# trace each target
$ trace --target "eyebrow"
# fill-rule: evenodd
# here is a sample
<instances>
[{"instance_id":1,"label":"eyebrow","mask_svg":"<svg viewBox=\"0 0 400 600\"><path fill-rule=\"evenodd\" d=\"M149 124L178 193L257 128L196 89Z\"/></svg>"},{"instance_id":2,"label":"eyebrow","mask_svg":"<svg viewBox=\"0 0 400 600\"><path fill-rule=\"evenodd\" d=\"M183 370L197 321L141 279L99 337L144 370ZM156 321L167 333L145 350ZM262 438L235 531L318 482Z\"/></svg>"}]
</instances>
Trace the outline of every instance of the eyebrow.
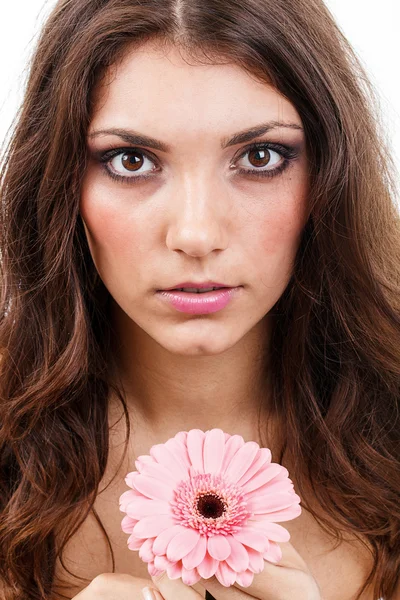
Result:
<instances>
[{"instance_id":1,"label":"eyebrow","mask_svg":"<svg viewBox=\"0 0 400 600\"><path fill-rule=\"evenodd\" d=\"M271 121L254 126L249 129L243 130L226 139L226 137L221 140L221 148L223 149L241 143L245 143L254 139L264 134L273 129L280 128L288 128L303 131L302 127L295 123L272 121ZM132 130L112 128L95 131L89 134L88 138L91 139L103 135L116 135L128 143L135 145L142 145L156 149L167 153L171 151L171 147L167 144L154 138L148 136Z\"/></svg>"}]
</instances>

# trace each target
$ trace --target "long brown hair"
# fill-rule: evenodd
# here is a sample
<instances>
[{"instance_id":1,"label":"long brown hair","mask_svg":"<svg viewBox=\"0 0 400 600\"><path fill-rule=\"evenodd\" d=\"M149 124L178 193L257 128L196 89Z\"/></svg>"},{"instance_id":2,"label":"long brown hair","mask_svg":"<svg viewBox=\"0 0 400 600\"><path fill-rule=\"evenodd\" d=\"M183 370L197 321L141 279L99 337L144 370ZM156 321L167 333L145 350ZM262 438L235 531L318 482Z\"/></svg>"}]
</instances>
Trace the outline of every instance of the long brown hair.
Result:
<instances>
[{"instance_id":1,"label":"long brown hair","mask_svg":"<svg viewBox=\"0 0 400 600\"><path fill-rule=\"evenodd\" d=\"M121 400L129 436L129 418L122 391L112 382L111 326L107 315L110 297L93 264L79 213L80 187L87 160L86 136L93 106L92 91L110 66L123 57L124 53L152 39L179 46L195 63L214 64L221 60L232 61L263 82L270 83L295 106L304 124L310 167L309 213L289 285L270 313L274 316L270 349L271 407L282 419L284 450L274 460L282 464L285 452L295 462L297 487L304 508L311 511L323 527L340 541L344 531L354 533L372 553L374 566L363 588L373 582L375 595L390 599L399 581L400 559L399 397L400 391L400 218L396 202L395 166L384 137L376 95L361 64L321 0L75 0L60 0L47 20L32 59L24 98L2 157L1 176L0 441L0 581L4 581L6 600L31 600L51 597L57 556L91 511L106 467L109 447L108 400L112 387ZM311 494L332 518L332 522L306 506Z\"/></svg>"}]
</instances>

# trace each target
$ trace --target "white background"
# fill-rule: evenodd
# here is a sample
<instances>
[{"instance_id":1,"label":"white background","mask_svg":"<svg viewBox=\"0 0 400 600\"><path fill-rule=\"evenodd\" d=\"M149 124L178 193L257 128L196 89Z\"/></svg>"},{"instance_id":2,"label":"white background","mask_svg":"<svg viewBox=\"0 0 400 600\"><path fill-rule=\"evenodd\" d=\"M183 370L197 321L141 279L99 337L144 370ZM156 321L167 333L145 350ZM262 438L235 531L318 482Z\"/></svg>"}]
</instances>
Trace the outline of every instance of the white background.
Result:
<instances>
[{"instance_id":1,"label":"white background","mask_svg":"<svg viewBox=\"0 0 400 600\"><path fill-rule=\"evenodd\" d=\"M364 65L380 99L380 108L385 134L396 162L398 187L400 188L400 70L399 66L400 52L399 32L400 24L400 0L324 0L328 7ZM7 131L16 113L23 96L27 64L42 24L48 14L55 4L56 0L25 0L21 3L2 0L0 27L0 121L0 144L8 139ZM397 197L400 206L400 191Z\"/></svg>"}]
</instances>

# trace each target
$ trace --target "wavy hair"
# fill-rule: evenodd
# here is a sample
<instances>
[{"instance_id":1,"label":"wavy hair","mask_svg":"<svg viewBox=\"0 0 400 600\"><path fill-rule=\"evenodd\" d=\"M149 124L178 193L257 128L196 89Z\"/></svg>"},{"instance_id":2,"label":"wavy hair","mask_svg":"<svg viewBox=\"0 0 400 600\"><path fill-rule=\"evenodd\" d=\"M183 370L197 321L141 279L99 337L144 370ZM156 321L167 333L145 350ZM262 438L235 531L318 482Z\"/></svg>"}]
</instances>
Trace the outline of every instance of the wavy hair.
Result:
<instances>
[{"instance_id":1,"label":"wavy hair","mask_svg":"<svg viewBox=\"0 0 400 600\"><path fill-rule=\"evenodd\" d=\"M400 320L400 217L396 201L395 166L383 130L376 94L358 58L321 0L60 0L48 17L31 59L24 97L13 124L12 135L1 156L0 434L0 575L6 600L51 599L57 560L67 542L92 510L108 541L114 572L116 563L108 536L93 506L107 463L110 429L107 417L110 390L114 390L121 402L127 425L126 453L129 434L129 417L123 393L111 376L113 361L111 326L108 317L109 295L92 261L79 211L80 189L87 158L86 137L93 108L93 91L109 68L131 50L153 39L166 46L174 43L198 65L232 61L262 82L271 84L294 105L303 122L310 165L309 217L301 237L291 280L270 314L274 316L270 348L271 408L282 420L284 445L278 463L288 456L294 461L302 504L340 544L343 533L351 531L371 553L374 565L358 597L369 583L374 586L374 597L391 598L400 579L400 480L399 476ZM329 519L307 504L315 498Z\"/></svg>"}]
</instances>

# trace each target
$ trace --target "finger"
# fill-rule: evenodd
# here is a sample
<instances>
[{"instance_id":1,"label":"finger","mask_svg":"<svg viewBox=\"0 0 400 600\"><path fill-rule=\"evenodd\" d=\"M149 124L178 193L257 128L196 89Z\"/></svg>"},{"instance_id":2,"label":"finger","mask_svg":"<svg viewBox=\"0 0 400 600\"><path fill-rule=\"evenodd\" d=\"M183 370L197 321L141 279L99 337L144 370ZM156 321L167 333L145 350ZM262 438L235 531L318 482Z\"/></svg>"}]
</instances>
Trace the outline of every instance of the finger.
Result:
<instances>
[{"instance_id":1,"label":"finger","mask_svg":"<svg viewBox=\"0 0 400 600\"><path fill-rule=\"evenodd\" d=\"M289 598L293 593L296 598L296 593L303 589L307 598L320 598L319 589L304 560L289 542L280 542L280 550L275 556L277 562L273 563L264 559L261 564L262 571L254 574L248 571L249 578L253 577L250 585L244 587L235 581L229 587L222 585L215 575L211 578L200 580L202 585L218 600L247 600L252 597L261 600L275 600L279 598ZM228 565L224 563L223 570L226 579L234 580L235 575Z\"/></svg>"},{"instance_id":2,"label":"finger","mask_svg":"<svg viewBox=\"0 0 400 600\"><path fill-rule=\"evenodd\" d=\"M163 571L162 573L151 577L154 584L159 590L165 600L204 600L202 596L192 587L184 583L180 577L176 579L170 579L166 571Z\"/></svg>"}]
</instances>

